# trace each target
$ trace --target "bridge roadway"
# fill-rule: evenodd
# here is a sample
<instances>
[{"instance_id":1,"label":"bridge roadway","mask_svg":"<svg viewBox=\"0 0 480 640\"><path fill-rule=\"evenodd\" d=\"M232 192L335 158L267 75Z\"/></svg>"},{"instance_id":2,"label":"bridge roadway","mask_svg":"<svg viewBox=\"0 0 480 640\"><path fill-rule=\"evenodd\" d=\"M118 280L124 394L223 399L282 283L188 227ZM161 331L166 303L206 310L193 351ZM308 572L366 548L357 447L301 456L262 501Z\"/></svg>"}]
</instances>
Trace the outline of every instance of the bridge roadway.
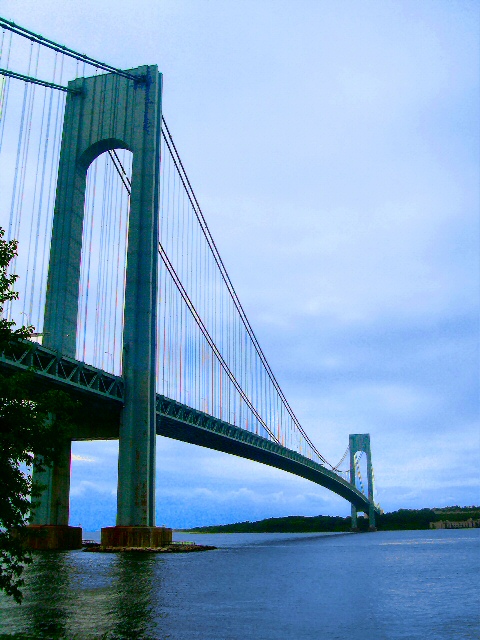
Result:
<instances>
[{"instance_id":1,"label":"bridge roadway","mask_svg":"<svg viewBox=\"0 0 480 640\"><path fill-rule=\"evenodd\" d=\"M156 406L157 410L156 433L160 435L246 458L275 467L310 480L336 493L355 505L358 510L368 512L369 506L368 498L351 484L330 470L302 455L267 439L161 395L157 393ZM80 402L75 430L72 434L72 440L88 440L119 439L119 423L124 397L124 383L122 378L60 354L29 340L10 344L10 348L0 355L0 370L6 374L21 370L31 370L39 387L43 389L65 389Z\"/></svg>"}]
</instances>

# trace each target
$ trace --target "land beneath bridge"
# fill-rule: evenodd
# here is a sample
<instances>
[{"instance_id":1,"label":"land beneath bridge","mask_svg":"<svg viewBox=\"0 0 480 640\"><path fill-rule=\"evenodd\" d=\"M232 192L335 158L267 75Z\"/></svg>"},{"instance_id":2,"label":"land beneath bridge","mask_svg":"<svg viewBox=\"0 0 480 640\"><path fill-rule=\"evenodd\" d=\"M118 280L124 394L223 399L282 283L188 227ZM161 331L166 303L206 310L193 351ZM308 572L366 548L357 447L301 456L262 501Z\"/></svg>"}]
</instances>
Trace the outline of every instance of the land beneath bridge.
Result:
<instances>
[{"instance_id":1,"label":"land beneath bridge","mask_svg":"<svg viewBox=\"0 0 480 640\"><path fill-rule=\"evenodd\" d=\"M192 533L303 533L326 532L345 532L351 530L351 518L347 517L318 515L313 517L299 516L292 516L266 519L252 522L249 521L223 525L206 526L189 529L176 530ZM469 519L478 520L480 516L480 506L470 506L466 507L453 506L442 508L427 508L418 510L406 509L381 514L376 516L376 525L378 530L414 530L429 529L431 522L447 521L454 522L462 522ZM358 530L368 530L368 519L358 516Z\"/></svg>"}]
</instances>

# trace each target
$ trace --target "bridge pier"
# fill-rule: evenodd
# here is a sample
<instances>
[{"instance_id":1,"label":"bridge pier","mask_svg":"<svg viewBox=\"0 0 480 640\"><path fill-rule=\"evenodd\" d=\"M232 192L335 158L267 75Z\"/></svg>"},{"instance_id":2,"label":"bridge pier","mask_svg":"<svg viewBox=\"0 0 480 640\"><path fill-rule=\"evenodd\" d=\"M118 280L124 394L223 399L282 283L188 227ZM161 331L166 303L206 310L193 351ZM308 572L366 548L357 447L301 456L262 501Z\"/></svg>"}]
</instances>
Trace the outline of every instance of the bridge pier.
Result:
<instances>
[{"instance_id":1,"label":"bridge pier","mask_svg":"<svg viewBox=\"0 0 480 640\"><path fill-rule=\"evenodd\" d=\"M119 429L119 447L117 509L117 529L105 528L105 541L127 539L135 540L135 546L151 546L152 540L162 540L168 535L164 528L155 528L156 348L157 272L158 266L160 150L162 113L161 104L162 78L156 66L144 66L128 72L130 77L109 73L88 78L78 78L70 83L66 104L53 225L44 322L45 345L66 356L75 357L84 207L87 168L103 152L119 148L128 149L133 153L126 277L122 366L125 386L125 401ZM57 463L38 477L46 487L33 518L35 525L68 526L70 470L69 450Z\"/></svg>"},{"instance_id":2,"label":"bridge pier","mask_svg":"<svg viewBox=\"0 0 480 640\"><path fill-rule=\"evenodd\" d=\"M164 527L119 526L107 527L101 529L101 545L105 547L126 547L149 548L155 548L171 544L172 540L172 529Z\"/></svg>"}]
</instances>

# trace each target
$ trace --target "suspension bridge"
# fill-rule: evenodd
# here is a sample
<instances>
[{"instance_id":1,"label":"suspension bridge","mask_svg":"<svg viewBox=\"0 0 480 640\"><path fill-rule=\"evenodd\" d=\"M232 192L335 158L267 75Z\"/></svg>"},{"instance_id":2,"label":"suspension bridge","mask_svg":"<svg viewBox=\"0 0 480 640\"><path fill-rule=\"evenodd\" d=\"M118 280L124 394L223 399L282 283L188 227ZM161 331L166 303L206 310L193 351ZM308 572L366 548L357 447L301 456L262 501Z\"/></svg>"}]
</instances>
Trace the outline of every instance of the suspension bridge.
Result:
<instances>
[{"instance_id":1,"label":"suspension bridge","mask_svg":"<svg viewBox=\"0 0 480 640\"><path fill-rule=\"evenodd\" d=\"M352 506L352 526L356 526L357 510L368 514L372 528L379 509L374 500L374 483L369 434L352 434L339 464L330 464L307 435L287 400L263 352L229 276L193 190L162 111L162 76L154 64L123 71L67 48L0 17L1 37L0 68L0 223L8 240L17 239L20 249L9 270L18 275L18 298L4 307L3 315L21 325L33 325L36 332L29 341L12 343L0 357L0 369L3 374L30 368L40 387L65 389L83 405L83 415L70 440L119 439L119 462L116 527L102 529L102 542L126 541L135 546L165 543L172 531L155 525L155 441L158 434L239 456L288 471L323 486L348 500ZM54 466L37 475L45 488L32 518L33 525L53 532L57 546L75 546L81 533L68 526L71 448L68 441Z\"/></svg>"}]
</instances>

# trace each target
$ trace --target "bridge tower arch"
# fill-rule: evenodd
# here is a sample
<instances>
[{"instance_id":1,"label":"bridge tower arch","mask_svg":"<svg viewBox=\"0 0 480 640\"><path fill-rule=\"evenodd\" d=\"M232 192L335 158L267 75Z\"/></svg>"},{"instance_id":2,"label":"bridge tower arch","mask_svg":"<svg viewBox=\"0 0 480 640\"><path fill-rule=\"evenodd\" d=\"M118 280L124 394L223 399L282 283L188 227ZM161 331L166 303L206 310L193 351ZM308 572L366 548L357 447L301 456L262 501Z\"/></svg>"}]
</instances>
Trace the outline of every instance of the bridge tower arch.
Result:
<instances>
[{"instance_id":1,"label":"bridge tower arch","mask_svg":"<svg viewBox=\"0 0 480 640\"><path fill-rule=\"evenodd\" d=\"M104 151L123 148L133 152L133 162L129 220L124 318L122 374L125 382L125 402L119 428L119 464L117 503L117 525L128 527L155 527L155 389L156 331L160 153L162 109L162 77L156 66L143 66L127 72L125 76L112 73L77 79L69 83L62 137L51 245L44 320L44 345L65 355L75 358L79 299L80 266L87 168ZM68 442L52 468L38 474L40 481L46 488L33 515L32 524L68 526L71 446Z\"/></svg>"},{"instance_id":2,"label":"bridge tower arch","mask_svg":"<svg viewBox=\"0 0 480 640\"><path fill-rule=\"evenodd\" d=\"M355 456L356 452L363 452L366 454L369 509L368 518L369 516L369 526L370 530L375 530L375 511L373 491L373 473L371 457L370 434L350 434L349 439L350 463L350 481L354 486L356 481ZM357 508L352 502L351 509L351 525L353 530L357 529Z\"/></svg>"}]
</instances>

